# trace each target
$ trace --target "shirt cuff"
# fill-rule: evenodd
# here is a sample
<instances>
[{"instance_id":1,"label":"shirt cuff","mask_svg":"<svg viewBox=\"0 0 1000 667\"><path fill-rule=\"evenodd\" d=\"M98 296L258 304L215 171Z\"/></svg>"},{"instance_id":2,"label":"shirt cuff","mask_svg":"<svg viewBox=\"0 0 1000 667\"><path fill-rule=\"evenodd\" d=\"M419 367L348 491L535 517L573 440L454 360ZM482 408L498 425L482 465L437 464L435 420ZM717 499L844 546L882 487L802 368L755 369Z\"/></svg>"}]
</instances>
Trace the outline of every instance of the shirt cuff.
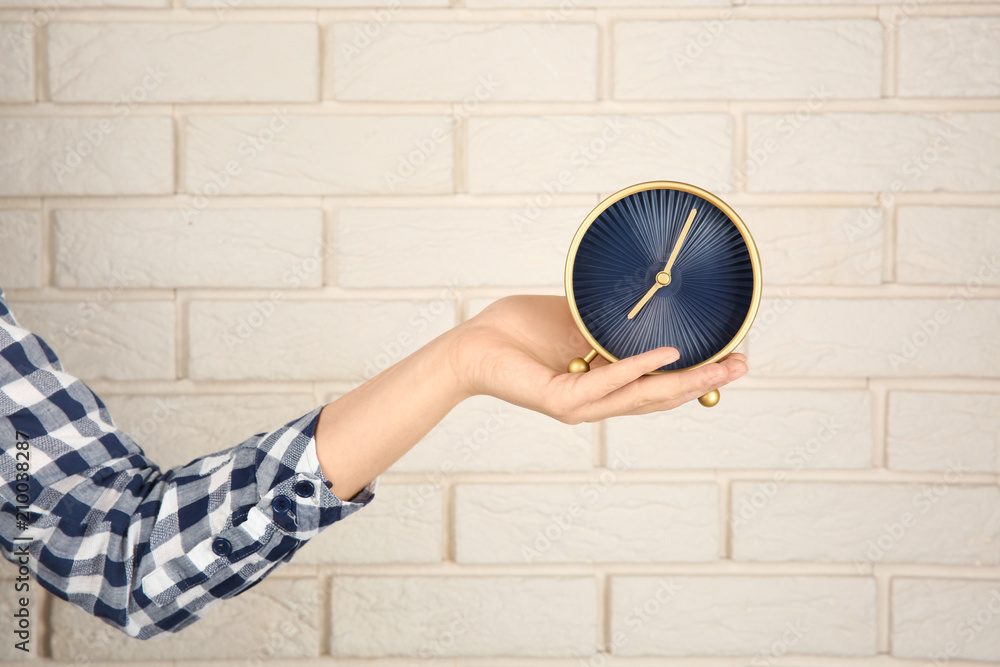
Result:
<instances>
[{"instance_id":1,"label":"shirt cuff","mask_svg":"<svg viewBox=\"0 0 1000 667\"><path fill-rule=\"evenodd\" d=\"M352 514L373 500L376 481L375 479L350 499L344 500L335 495L321 469L316 448L315 429L323 405L298 418L267 434L245 452L245 456L252 456L256 472L258 496L254 504L258 510L286 534L299 540L309 540L327 526Z\"/></svg>"},{"instance_id":2,"label":"shirt cuff","mask_svg":"<svg viewBox=\"0 0 1000 667\"><path fill-rule=\"evenodd\" d=\"M326 488L330 489L332 484L324 475L318 459L317 444L314 434L310 439L303 456L303 463L304 469L314 471ZM357 510L366 505L373 499L377 486L378 476L351 498L346 501L341 500L343 506L358 505ZM313 425L313 435L315 431L315 426L318 421L318 412ZM331 490L331 495L340 500L335 494Z\"/></svg>"}]
</instances>

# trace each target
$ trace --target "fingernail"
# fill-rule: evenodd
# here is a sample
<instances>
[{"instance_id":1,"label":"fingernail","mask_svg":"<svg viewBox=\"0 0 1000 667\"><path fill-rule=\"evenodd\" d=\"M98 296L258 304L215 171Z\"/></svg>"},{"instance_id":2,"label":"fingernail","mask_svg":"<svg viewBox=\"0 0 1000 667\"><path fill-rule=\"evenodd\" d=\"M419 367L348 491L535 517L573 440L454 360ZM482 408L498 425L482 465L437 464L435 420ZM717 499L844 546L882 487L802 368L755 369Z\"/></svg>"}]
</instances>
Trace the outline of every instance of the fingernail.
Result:
<instances>
[{"instance_id":1,"label":"fingernail","mask_svg":"<svg viewBox=\"0 0 1000 667\"><path fill-rule=\"evenodd\" d=\"M675 350L670 350L663 358L663 364L671 363L679 359L679 352Z\"/></svg>"}]
</instances>

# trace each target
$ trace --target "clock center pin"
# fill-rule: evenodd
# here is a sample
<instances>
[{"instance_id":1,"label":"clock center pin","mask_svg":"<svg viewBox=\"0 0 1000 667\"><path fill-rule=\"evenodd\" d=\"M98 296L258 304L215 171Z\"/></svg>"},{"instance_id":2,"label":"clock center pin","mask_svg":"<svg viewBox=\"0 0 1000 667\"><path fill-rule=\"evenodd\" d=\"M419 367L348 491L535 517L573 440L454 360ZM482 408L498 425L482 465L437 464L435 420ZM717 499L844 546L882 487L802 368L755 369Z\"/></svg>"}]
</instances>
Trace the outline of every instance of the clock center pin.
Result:
<instances>
[{"instance_id":1,"label":"clock center pin","mask_svg":"<svg viewBox=\"0 0 1000 667\"><path fill-rule=\"evenodd\" d=\"M668 285L671 281L671 275L667 272L661 271L656 274L655 279L657 283L664 286Z\"/></svg>"}]
</instances>

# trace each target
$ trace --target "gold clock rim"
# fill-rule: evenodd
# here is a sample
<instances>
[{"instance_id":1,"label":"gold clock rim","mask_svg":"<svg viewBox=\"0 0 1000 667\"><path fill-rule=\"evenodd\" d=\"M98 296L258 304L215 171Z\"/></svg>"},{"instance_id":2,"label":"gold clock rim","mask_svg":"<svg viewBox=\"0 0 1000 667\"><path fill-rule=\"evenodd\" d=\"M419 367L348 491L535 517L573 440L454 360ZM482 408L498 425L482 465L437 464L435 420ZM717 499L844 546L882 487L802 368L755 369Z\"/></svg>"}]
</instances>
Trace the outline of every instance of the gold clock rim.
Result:
<instances>
[{"instance_id":1,"label":"gold clock rim","mask_svg":"<svg viewBox=\"0 0 1000 667\"><path fill-rule=\"evenodd\" d=\"M670 189L683 191L705 199L723 211L740 232L746 243L750 255L754 284L750 307L741 327L726 346L714 355L692 366L665 371L655 370L649 374L671 373L694 369L722 359L738 347L749 331L755 319L760 303L762 288L762 276L759 254L756 244L746 225L734 209L716 195L697 186L679 181L649 181L629 186L607 197L597 205L583 221L572 240L567 257L564 280L566 294L573 319L586 340L598 354L612 363L620 360L600 345L584 324L576 306L572 284L572 273L578 248L586 232L599 215L616 202L636 192L655 189Z\"/></svg>"}]
</instances>

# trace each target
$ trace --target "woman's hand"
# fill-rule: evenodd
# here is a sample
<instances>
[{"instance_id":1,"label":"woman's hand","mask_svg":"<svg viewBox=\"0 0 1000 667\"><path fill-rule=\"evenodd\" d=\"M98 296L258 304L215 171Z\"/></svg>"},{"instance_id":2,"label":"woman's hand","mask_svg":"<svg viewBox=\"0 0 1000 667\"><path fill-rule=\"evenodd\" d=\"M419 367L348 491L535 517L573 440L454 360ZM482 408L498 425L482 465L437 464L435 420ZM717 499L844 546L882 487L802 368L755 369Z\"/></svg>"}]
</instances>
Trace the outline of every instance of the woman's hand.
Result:
<instances>
[{"instance_id":1,"label":"woman's hand","mask_svg":"<svg viewBox=\"0 0 1000 667\"><path fill-rule=\"evenodd\" d=\"M466 397L488 394L572 424L596 421L617 415L638 414L673 408L742 376L747 370L744 356L735 353L726 360L689 371L648 376L643 374L678 359L674 348L661 348L611 364L597 358L588 373L571 374L566 371L568 361L591 350L572 321L566 298L551 296L515 296L499 299L475 317L446 332L418 350L323 408L315 427L316 450L322 470L338 497L349 499L407 451Z\"/></svg>"},{"instance_id":2,"label":"woman's hand","mask_svg":"<svg viewBox=\"0 0 1000 667\"><path fill-rule=\"evenodd\" d=\"M744 354L732 354L722 361L684 372L649 375L644 374L678 359L677 349L663 347L610 364L598 355L587 373L567 373L567 364L572 358L584 356L591 348L582 336L572 318L566 298L554 296L523 296L500 298L479 314L458 327L453 355L455 372L467 395L487 394L550 416L569 424L599 421L613 416L639 414L668 410L742 377L748 370Z\"/></svg>"}]
</instances>

